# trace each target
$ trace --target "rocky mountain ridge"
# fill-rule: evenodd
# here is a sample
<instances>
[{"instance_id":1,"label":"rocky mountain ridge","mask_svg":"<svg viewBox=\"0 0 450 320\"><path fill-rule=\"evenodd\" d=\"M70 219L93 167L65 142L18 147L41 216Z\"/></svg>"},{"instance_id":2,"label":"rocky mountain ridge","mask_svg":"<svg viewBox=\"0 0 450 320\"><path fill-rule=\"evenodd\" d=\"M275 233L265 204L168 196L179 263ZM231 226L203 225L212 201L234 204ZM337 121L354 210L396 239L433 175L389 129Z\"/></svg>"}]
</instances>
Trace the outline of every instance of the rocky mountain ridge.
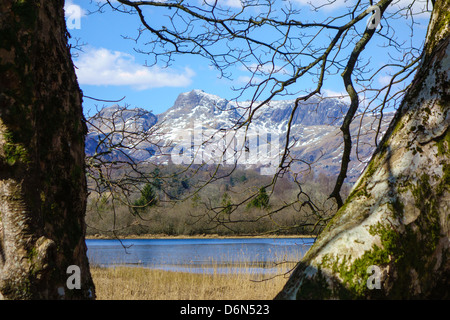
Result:
<instances>
[{"instance_id":1,"label":"rocky mountain ridge","mask_svg":"<svg viewBox=\"0 0 450 320\"><path fill-rule=\"evenodd\" d=\"M343 150L342 135L339 128L349 105L341 99L314 97L300 104L294 114L295 100L287 100L273 101L254 111L258 103L230 101L197 89L179 95L171 108L158 116L142 109L125 109L117 105L105 108L89 120L89 132L86 142L86 154L91 155L110 149L111 145L121 151L113 155L136 160L165 164L172 162L180 164L198 163L237 164L246 168L274 168L285 150L288 126L291 122L291 129L289 139L289 152L286 160L291 162L291 170L297 172L311 169L316 173L321 172L330 176L336 176L340 169L340 158ZM355 181L364 168L375 147L375 138L380 119L376 115L359 112L350 130L355 142L348 177L349 181ZM380 131L384 132L392 117L392 113L383 116ZM250 125L239 128L235 125L244 123L252 111L254 112ZM274 170L266 170L265 174L269 174Z\"/></svg>"}]
</instances>

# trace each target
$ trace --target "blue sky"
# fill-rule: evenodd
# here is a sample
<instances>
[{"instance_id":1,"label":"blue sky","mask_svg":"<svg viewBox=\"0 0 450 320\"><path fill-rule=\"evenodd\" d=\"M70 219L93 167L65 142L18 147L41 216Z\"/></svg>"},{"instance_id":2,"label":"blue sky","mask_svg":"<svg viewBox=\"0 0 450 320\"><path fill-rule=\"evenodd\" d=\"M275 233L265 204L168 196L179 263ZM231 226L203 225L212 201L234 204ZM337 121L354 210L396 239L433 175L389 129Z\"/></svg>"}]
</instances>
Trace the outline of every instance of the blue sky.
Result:
<instances>
[{"instance_id":1,"label":"blue sky","mask_svg":"<svg viewBox=\"0 0 450 320\"><path fill-rule=\"evenodd\" d=\"M82 48L82 52L75 52L79 55L73 58L80 86L85 95L100 99L115 100L125 97L119 104L142 108L152 111L156 114L162 113L172 106L176 98L180 93L189 91L193 89L201 89L209 93L218 95L224 98L231 99L237 95L230 87L244 85L251 73L238 66L233 71L233 80L220 78L218 71L211 67L205 59L186 55L177 57L174 63L168 69L159 64L151 67L144 66L151 57L134 51L142 44L137 44L133 41L124 39L123 36L135 37L140 24L137 16L118 13L108 9L103 13L88 13L96 7L88 0L71 0L66 2L66 15L72 44L76 39L85 44ZM377 67L385 64L388 58L386 54L375 54L375 43L368 48L364 54ZM328 81L323 91L326 96L345 92L341 79L334 81ZM418 41L423 41L428 15L416 18L415 35ZM338 10L353 0L339 0L321 12L322 17L335 15ZM86 113L98 107L113 104L106 102L100 102L84 99L84 108ZM398 21L397 32L402 34L407 38L409 30L402 21ZM292 0L293 4L305 10L309 10L308 0ZM231 7L239 7L240 0L218 0ZM389 80L389 75L380 74L376 80L381 84ZM298 86L307 86L312 84L306 80ZM398 0L400 5L410 1L404 0ZM315 5L328 0L316 0ZM74 19L78 14L82 14L80 19ZM158 19L153 15L151 19Z\"/></svg>"}]
</instances>

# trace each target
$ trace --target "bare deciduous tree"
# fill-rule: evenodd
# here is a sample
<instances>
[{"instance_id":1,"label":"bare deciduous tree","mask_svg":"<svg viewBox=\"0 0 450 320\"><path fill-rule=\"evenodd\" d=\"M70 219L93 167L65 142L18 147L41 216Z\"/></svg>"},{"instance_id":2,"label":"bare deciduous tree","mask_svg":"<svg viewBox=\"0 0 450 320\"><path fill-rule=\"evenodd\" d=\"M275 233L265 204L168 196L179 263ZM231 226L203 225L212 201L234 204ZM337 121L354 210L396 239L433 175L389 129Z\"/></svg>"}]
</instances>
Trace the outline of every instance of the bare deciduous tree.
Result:
<instances>
[{"instance_id":1,"label":"bare deciduous tree","mask_svg":"<svg viewBox=\"0 0 450 320\"><path fill-rule=\"evenodd\" d=\"M116 2L105 1L98 4L99 12L109 8L122 13L137 15L142 25L135 36L128 37L139 44L136 51L149 56L154 63L170 65L178 55L188 55L201 56L220 72L221 77L233 79L233 67L245 68L250 74L248 84L236 89L236 106L243 111L243 117L237 121L233 129L248 129L257 114L270 106L270 101L279 97L295 97L296 101L290 115L278 170L272 181L266 188L274 187L278 177L288 174L295 178L300 174L292 170L294 162L303 162L308 168L310 164L306 159L294 159L290 150L296 141L291 131L296 112L310 98L320 96L328 81L341 81L351 104L342 121L343 152L340 172L330 196L339 208L343 206L342 186L346 180L352 149L358 151L359 135L351 137L350 129L359 110L365 109L359 120L361 124L366 114L375 114L378 123L374 125L375 138L374 145L378 144L382 133L383 111L393 109L403 97L411 77L417 69L422 54L420 44L411 40L411 34L405 36L395 30L394 22L400 19L402 23L408 24L412 34L416 23L415 15L427 13L428 7L418 7L414 0L410 5L401 7L391 0L350 3L335 14L313 22L304 15L309 11L289 1L284 2L255 0L240 2L240 6L232 6L221 1L182 2L178 1L132 1L120 0ZM299 183L299 197L285 207L298 204L300 208L308 208L317 216L319 221L326 222L334 211L330 203L324 213L302 190ZM377 38L380 54L390 54L392 62L375 69L363 52L375 36ZM376 80L386 69L393 70L388 82L380 86ZM318 6L311 5L316 12L334 5L336 1L330 1ZM232 212L242 204L257 196L256 192L250 198L225 209ZM240 104L239 98L250 93L251 103ZM220 217L225 207L210 208ZM224 177L213 170L212 180ZM308 81L314 85L305 88L304 81ZM269 215L282 209L276 207ZM158 15L158 19L152 19L152 15Z\"/></svg>"},{"instance_id":2,"label":"bare deciduous tree","mask_svg":"<svg viewBox=\"0 0 450 320\"><path fill-rule=\"evenodd\" d=\"M285 171L291 143L291 122L301 102L321 93L326 82L340 77L351 103L342 125L344 149L341 161L341 170L331 195L340 209L327 226L312 249L298 266L278 298L351 297L449 297L448 222L449 181L448 100L448 13L449 4L447 0L426 2L412 1L401 6L394 0L357 1L333 16L311 22L290 2L260 1L242 1L240 7L231 7L220 1L207 1L189 4L183 1L119 1L105 4L115 10L138 15L142 25L135 40L146 39L139 51L153 57L155 62L171 63L177 54L190 54L203 57L219 70L222 76L232 78L232 68L240 64L251 73L250 81L237 91L237 97L252 91L252 102L245 107L246 116L236 127L250 126L256 113L263 108L276 96L297 96L286 133L285 146L277 175ZM341 194L354 142L349 130L363 97L365 101L366 112L376 112L381 115L391 107L398 110L383 140L378 125L375 144L379 147L345 203ZM374 67L364 55L366 49L375 39L384 40L376 50L381 54L383 45L390 62L381 67ZM425 41L415 41L416 15L433 11ZM375 291L367 284L366 269L374 265L383 271L378 275L384 283L384 290ZM404 39L394 23L399 19L409 24L410 32ZM381 85L374 80L387 69L392 70L386 83ZM151 20L146 7L153 8L152 14L165 14L165 22ZM315 83L310 89L297 86L303 78ZM328 1L316 6L315 11L333 5L337 1ZM363 21L370 17L378 21L364 25ZM225 200L225 210L232 210Z\"/></svg>"}]
</instances>

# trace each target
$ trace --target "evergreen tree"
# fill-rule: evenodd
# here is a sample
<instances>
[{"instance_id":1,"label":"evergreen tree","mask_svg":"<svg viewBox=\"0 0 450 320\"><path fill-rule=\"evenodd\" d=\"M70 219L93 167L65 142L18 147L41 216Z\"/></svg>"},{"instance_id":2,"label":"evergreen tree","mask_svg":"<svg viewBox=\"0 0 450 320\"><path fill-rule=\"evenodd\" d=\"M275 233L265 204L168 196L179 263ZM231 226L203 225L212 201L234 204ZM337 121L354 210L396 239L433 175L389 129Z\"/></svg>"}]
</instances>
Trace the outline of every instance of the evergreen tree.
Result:
<instances>
[{"instance_id":1,"label":"evergreen tree","mask_svg":"<svg viewBox=\"0 0 450 320\"><path fill-rule=\"evenodd\" d=\"M247 206L247 208L252 208L267 209L270 207L269 202L269 197L264 187L261 187L257 196L251 200L251 201Z\"/></svg>"},{"instance_id":2,"label":"evergreen tree","mask_svg":"<svg viewBox=\"0 0 450 320\"><path fill-rule=\"evenodd\" d=\"M139 209L141 211L146 208L151 207L157 204L157 198L152 185L151 183L147 183L144 187L141 192L141 197L133 203L134 207L134 213L136 214Z\"/></svg>"}]
</instances>

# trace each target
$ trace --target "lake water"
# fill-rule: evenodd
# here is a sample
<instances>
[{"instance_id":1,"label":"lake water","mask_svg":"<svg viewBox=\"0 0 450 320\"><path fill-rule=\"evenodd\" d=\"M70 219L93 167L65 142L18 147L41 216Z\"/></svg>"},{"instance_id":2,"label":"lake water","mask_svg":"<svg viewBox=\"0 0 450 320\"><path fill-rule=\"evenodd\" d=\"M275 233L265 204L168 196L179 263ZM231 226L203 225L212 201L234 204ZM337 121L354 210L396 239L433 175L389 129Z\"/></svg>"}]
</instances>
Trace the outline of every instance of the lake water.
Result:
<instances>
[{"instance_id":1,"label":"lake water","mask_svg":"<svg viewBox=\"0 0 450 320\"><path fill-rule=\"evenodd\" d=\"M205 239L138 239L114 240L92 239L86 240L90 264L106 267L119 266L135 266L174 271L203 273L214 272L224 273L241 271L256 273L279 272L279 265L276 269L276 264L283 262L296 262L303 256L313 243L315 239L307 238L233 238L219 239L207 238Z\"/></svg>"}]
</instances>

